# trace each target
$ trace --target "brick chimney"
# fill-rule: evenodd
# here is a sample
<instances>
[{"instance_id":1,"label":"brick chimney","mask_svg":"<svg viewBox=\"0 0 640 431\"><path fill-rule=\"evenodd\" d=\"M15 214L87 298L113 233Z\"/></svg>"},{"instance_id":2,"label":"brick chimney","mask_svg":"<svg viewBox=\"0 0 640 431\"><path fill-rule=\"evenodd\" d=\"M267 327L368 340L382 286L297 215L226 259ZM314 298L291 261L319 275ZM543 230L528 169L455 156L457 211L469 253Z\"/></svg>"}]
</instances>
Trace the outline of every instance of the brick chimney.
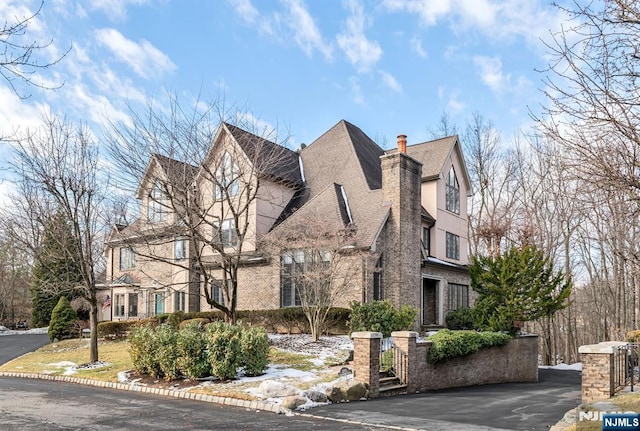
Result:
<instances>
[{"instance_id":1,"label":"brick chimney","mask_svg":"<svg viewBox=\"0 0 640 431\"><path fill-rule=\"evenodd\" d=\"M397 136L397 141L398 151L401 153L406 154L407 136L403 134Z\"/></svg>"},{"instance_id":2,"label":"brick chimney","mask_svg":"<svg viewBox=\"0 0 640 431\"><path fill-rule=\"evenodd\" d=\"M422 164L406 154L406 135L398 135L398 151L381 156L382 184L382 204L390 206L390 214L381 235L383 259L383 274L382 281L383 297L389 300L397 307L406 304L419 308L421 295L421 192Z\"/></svg>"}]
</instances>

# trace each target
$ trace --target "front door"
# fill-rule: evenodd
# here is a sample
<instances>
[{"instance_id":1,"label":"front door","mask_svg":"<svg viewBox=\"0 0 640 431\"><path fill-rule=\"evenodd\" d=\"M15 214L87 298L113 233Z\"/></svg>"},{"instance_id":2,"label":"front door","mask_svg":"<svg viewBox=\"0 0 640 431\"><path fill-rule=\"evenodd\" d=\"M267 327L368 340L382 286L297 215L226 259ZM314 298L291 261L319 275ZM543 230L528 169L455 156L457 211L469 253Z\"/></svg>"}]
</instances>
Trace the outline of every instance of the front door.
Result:
<instances>
[{"instance_id":1,"label":"front door","mask_svg":"<svg viewBox=\"0 0 640 431\"><path fill-rule=\"evenodd\" d=\"M423 278L422 285L423 283L422 306L422 325L438 325L437 306L437 300L438 280Z\"/></svg>"}]
</instances>

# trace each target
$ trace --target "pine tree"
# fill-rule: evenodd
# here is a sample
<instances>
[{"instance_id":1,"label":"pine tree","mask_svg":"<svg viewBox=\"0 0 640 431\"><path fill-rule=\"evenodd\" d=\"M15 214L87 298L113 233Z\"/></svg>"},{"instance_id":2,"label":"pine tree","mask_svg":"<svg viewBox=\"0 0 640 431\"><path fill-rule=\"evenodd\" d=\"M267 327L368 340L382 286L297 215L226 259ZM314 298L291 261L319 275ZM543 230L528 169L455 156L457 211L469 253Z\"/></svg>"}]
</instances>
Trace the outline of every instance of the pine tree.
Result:
<instances>
[{"instance_id":1,"label":"pine tree","mask_svg":"<svg viewBox=\"0 0 640 431\"><path fill-rule=\"evenodd\" d=\"M75 325L78 316L71 306L70 303L66 297L62 296L53 310L49 327L48 334L51 341L74 338L79 334Z\"/></svg>"},{"instance_id":2,"label":"pine tree","mask_svg":"<svg viewBox=\"0 0 640 431\"><path fill-rule=\"evenodd\" d=\"M549 317L569 305L568 299L572 288L572 281L560 271L555 271L553 264L541 251L529 245L519 249L514 247L503 255L490 257L476 256L469 269L471 277L471 286L479 295L476 304L476 311L480 326L491 330L514 332L514 321L530 321L545 317Z\"/></svg>"},{"instance_id":3,"label":"pine tree","mask_svg":"<svg viewBox=\"0 0 640 431\"><path fill-rule=\"evenodd\" d=\"M31 288L32 296L32 326L37 327L46 326L50 323L52 312L61 297L64 297L70 301L77 297L79 293L76 288L81 279L80 273L74 259L67 251L74 249L67 246L74 241L71 228L68 223L61 214L56 214L50 219L44 232L40 248L36 256L33 272L34 281Z\"/></svg>"}]
</instances>

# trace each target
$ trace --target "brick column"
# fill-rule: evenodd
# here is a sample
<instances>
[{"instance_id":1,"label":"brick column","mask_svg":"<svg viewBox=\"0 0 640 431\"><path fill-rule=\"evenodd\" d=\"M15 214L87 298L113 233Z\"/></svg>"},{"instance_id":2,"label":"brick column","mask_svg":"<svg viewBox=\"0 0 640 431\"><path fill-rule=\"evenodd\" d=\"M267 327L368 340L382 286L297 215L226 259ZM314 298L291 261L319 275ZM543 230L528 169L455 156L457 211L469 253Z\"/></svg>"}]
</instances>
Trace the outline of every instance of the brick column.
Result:
<instances>
[{"instance_id":1,"label":"brick column","mask_svg":"<svg viewBox=\"0 0 640 431\"><path fill-rule=\"evenodd\" d=\"M418 332L412 331L398 331L391 334L395 346L404 354L403 363L401 367L403 375L402 379L407 386L407 393L416 393L419 389L418 375L419 369L416 342L418 336Z\"/></svg>"},{"instance_id":2,"label":"brick column","mask_svg":"<svg viewBox=\"0 0 640 431\"><path fill-rule=\"evenodd\" d=\"M582 404L591 403L598 400L608 399L614 396L616 389L614 386L614 352L617 346L627 344L623 342L608 342L599 344L580 346L579 351L581 357L582 369Z\"/></svg>"},{"instance_id":3,"label":"brick column","mask_svg":"<svg viewBox=\"0 0 640 431\"><path fill-rule=\"evenodd\" d=\"M354 353L353 366L354 378L366 383L369 385L369 395L371 399L379 396L380 380L380 353L382 334L377 332L355 332L351 334L354 345Z\"/></svg>"}]
</instances>

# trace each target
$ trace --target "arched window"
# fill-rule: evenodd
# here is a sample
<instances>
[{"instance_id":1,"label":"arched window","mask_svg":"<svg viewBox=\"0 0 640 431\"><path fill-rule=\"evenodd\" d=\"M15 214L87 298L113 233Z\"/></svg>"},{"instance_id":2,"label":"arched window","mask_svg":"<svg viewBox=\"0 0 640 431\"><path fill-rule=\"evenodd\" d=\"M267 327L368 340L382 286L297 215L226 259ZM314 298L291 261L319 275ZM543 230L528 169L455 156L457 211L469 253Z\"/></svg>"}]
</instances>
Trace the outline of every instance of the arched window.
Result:
<instances>
[{"instance_id":1,"label":"arched window","mask_svg":"<svg viewBox=\"0 0 640 431\"><path fill-rule=\"evenodd\" d=\"M458 180L453 165L449 172L446 183L446 210L454 213L459 214L460 212L460 190Z\"/></svg>"},{"instance_id":2,"label":"arched window","mask_svg":"<svg viewBox=\"0 0 640 431\"><path fill-rule=\"evenodd\" d=\"M233 197L237 195L239 191L239 178L240 174L239 169L232 157L228 152L225 152L220 160L220 161L216 170L215 179L215 195L216 199L222 199L228 197Z\"/></svg>"}]
</instances>

